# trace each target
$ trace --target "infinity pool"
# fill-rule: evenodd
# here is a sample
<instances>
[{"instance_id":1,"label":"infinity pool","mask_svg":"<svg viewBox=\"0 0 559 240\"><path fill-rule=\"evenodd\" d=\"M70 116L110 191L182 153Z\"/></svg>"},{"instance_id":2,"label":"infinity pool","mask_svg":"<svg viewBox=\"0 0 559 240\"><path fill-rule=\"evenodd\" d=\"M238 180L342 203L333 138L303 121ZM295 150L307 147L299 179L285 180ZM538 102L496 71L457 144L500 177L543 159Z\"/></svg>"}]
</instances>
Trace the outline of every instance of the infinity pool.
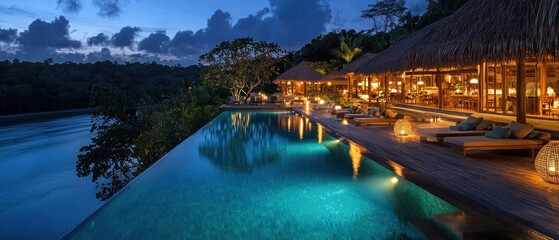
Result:
<instances>
[{"instance_id":1,"label":"infinity pool","mask_svg":"<svg viewBox=\"0 0 559 240\"><path fill-rule=\"evenodd\" d=\"M321 126L310 123L307 119L288 112L223 112L206 126L183 142L111 199L108 203L65 237L72 239L289 239L295 238L312 239L342 238L349 239L422 239L427 238L410 223L429 221L432 215L460 211L454 207L405 180L362 155L359 147L352 144L348 145L327 134Z\"/></svg>"}]
</instances>

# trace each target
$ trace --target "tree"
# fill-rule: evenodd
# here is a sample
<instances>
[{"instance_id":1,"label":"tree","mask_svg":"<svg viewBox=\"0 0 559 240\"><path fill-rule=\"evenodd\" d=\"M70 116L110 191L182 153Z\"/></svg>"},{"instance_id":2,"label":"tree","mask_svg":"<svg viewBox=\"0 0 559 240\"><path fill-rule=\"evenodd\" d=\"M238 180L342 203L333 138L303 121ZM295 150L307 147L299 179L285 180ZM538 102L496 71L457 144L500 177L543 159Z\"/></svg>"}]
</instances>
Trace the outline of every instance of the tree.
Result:
<instances>
[{"instance_id":1,"label":"tree","mask_svg":"<svg viewBox=\"0 0 559 240\"><path fill-rule=\"evenodd\" d=\"M370 32L377 33L387 33L391 30L398 26L398 22L401 17L406 9L405 4L405 0L382 0L376 3L368 5L369 9L362 11L362 17L371 19L373 22L373 26Z\"/></svg>"},{"instance_id":2,"label":"tree","mask_svg":"<svg viewBox=\"0 0 559 240\"><path fill-rule=\"evenodd\" d=\"M199 59L202 63L207 65L204 72L203 81L209 86L217 89L222 88L228 89L232 95L240 99L242 94L246 97L257 87L264 83L270 82L272 76L277 73L277 68L275 64L284 52L277 43L268 43L263 41L255 42L251 37L236 39L232 41L226 41L222 42L208 53L201 55Z\"/></svg>"},{"instance_id":3,"label":"tree","mask_svg":"<svg viewBox=\"0 0 559 240\"><path fill-rule=\"evenodd\" d=\"M340 38L340 49L335 49L332 51L334 55L345 60L347 62L345 63L350 63L353 59L356 56L362 52L362 49L360 48L361 44L361 39L359 38L354 38L347 36L342 35Z\"/></svg>"}]
</instances>

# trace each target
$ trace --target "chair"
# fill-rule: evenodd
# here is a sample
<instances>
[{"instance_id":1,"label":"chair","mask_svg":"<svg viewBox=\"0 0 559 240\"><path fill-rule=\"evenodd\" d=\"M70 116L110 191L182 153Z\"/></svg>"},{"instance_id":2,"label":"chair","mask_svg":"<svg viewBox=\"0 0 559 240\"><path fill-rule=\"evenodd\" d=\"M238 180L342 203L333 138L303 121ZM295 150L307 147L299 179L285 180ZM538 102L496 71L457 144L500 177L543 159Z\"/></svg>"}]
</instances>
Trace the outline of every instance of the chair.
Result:
<instances>
[{"instance_id":1,"label":"chair","mask_svg":"<svg viewBox=\"0 0 559 240\"><path fill-rule=\"evenodd\" d=\"M527 149L531 151L531 155L533 158L535 150L542 148L551 137L550 133L534 131L532 126L515 122L512 122L504 128L495 128L492 132L487 133L483 136L472 136L450 137L444 138L444 143L450 146L452 150L456 149L461 150L464 156L466 156L467 151L480 150L508 150Z\"/></svg>"},{"instance_id":2,"label":"chair","mask_svg":"<svg viewBox=\"0 0 559 240\"><path fill-rule=\"evenodd\" d=\"M416 129L416 133L420 136L420 142L428 142L428 139L435 139L435 142L442 142L446 137L469 136L481 136L488 132L487 128L494 123L489 120L485 120L481 118L476 118L470 115L465 121L470 122L474 125L471 129L467 130L459 130L454 126L450 128L446 127L440 128L420 128ZM450 129L454 127L456 129ZM457 122L457 126L459 125Z\"/></svg>"},{"instance_id":3,"label":"chair","mask_svg":"<svg viewBox=\"0 0 559 240\"><path fill-rule=\"evenodd\" d=\"M229 96L229 98L230 104L235 105L235 104L239 104L241 102L234 96Z\"/></svg>"},{"instance_id":4,"label":"chair","mask_svg":"<svg viewBox=\"0 0 559 240\"><path fill-rule=\"evenodd\" d=\"M387 124L389 125L395 123L397 120L402 119L406 116L400 113L396 113L389 110L385 110L383 115L381 113L379 117L356 118L353 120L355 124L355 125L360 126L375 125L380 124Z\"/></svg>"}]
</instances>

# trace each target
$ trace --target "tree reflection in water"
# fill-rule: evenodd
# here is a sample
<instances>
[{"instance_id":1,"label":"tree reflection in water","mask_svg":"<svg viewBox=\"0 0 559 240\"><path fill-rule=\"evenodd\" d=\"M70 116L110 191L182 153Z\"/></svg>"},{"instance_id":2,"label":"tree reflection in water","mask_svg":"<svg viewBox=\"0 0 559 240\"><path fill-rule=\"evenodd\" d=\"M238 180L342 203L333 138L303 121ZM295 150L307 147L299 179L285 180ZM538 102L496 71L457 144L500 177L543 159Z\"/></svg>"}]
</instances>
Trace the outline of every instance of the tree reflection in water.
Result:
<instances>
[{"instance_id":1,"label":"tree reflection in water","mask_svg":"<svg viewBox=\"0 0 559 240\"><path fill-rule=\"evenodd\" d=\"M253 169L277 162L281 160L281 151L286 151L287 147L287 139L278 131L273 131L279 126L273 124L272 121L279 121L280 117L276 114L266 114L246 112L232 112L229 118L216 118L207 130L206 138L199 148L200 153L211 161L216 166L225 171L246 172L251 172ZM280 122L279 127L284 124Z\"/></svg>"}]
</instances>

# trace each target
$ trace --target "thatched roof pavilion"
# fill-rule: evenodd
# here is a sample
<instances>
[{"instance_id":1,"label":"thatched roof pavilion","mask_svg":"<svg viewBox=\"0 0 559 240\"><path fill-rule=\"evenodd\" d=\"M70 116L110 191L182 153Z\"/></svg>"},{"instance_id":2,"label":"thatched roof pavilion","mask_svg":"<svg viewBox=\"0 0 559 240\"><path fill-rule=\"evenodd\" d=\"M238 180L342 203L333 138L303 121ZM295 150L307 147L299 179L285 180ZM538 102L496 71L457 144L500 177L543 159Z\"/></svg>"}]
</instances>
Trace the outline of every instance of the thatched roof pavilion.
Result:
<instances>
[{"instance_id":1,"label":"thatched roof pavilion","mask_svg":"<svg viewBox=\"0 0 559 240\"><path fill-rule=\"evenodd\" d=\"M517 60L520 55L538 56L542 49L538 43L535 31L535 23L536 17L534 0L470 0L453 14L443 19L441 24L427 34L412 50L406 62L409 68L418 68L476 65L484 61L494 61Z\"/></svg>"},{"instance_id":2,"label":"thatched roof pavilion","mask_svg":"<svg viewBox=\"0 0 559 240\"><path fill-rule=\"evenodd\" d=\"M304 61L300 63L281 74L274 80L274 82L297 81L313 82L322 80L323 76L318 72L309 66L310 62Z\"/></svg>"},{"instance_id":3,"label":"thatched roof pavilion","mask_svg":"<svg viewBox=\"0 0 559 240\"><path fill-rule=\"evenodd\" d=\"M348 80L346 76L339 73L339 71L333 70L325 76L323 77L322 81L325 82L329 82L333 85L347 85L347 80Z\"/></svg>"},{"instance_id":4,"label":"thatched roof pavilion","mask_svg":"<svg viewBox=\"0 0 559 240\"><path fill-rule=\"evenodd\" d=\"M441 20L432 24L431 24L412 34L406 38L396 43L387 49L379 53L373 58L357 67L355 70L356 73L367 74L382 74L392 72L398 72L412 69L412 65L408 60L415 51L417 51L416 45L425 39L424 38L441 24Z\"/></svg>"},{"instance_id":5,"label":"thatched roof pavilion","mask_svg":"<svg viewBox=\"0 0 559 240\"><path fill-rule=\"evenodd\" d=\"M372 58L376 56L376 54L370 53L365 53L364 55L348 64L337 73L342 74L344 74L343 75L351 73L355 73L359 67L371 60Z\"/></svg>"}]
</instances>

